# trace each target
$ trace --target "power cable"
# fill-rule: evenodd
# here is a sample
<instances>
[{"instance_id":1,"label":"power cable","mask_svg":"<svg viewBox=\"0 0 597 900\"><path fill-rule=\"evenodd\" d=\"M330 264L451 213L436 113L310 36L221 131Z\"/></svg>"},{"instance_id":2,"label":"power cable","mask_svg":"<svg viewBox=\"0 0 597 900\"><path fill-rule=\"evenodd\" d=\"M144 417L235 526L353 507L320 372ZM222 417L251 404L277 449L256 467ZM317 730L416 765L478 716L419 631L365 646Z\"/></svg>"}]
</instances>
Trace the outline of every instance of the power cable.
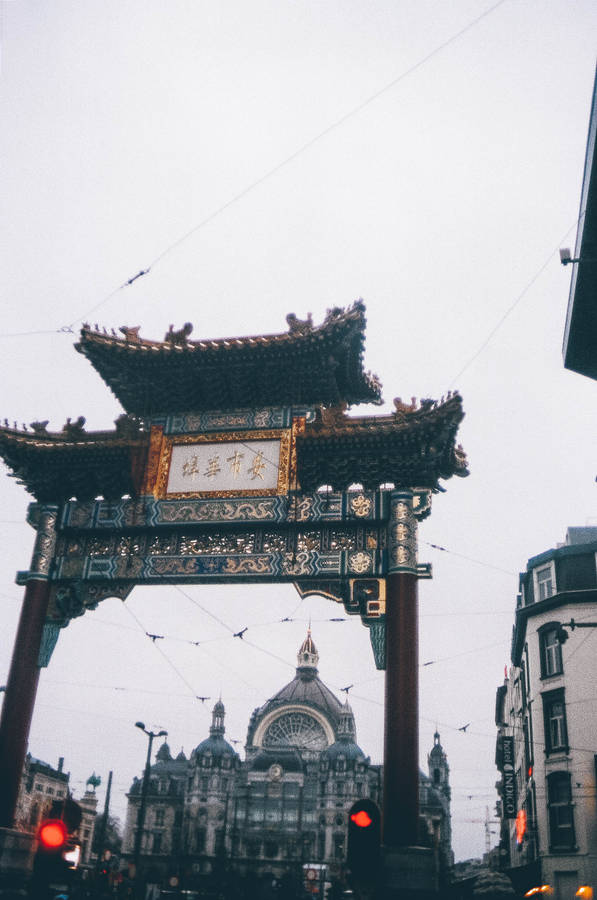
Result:
<instances>
[{"instance_id":1,"label":"power cable","mask_svg":"<svg viewBox=\"0 0 597 900\"><path fill-rule=\"evenodd\" d=\"M152 643L168 664L173 670L179 678L186 686L191 693L193 697L196 697L196 689L191 685L180 671L163 651L156 641L152 639ZM125 604L125 608L129 614L137 623L142 631L147 635L147 632L141 622L133 612L129 605Z\"/></svg>"},{"instance_id":2,"label":"power cable","mask_svg":"<svg viewBox=\"0 0 597 900\"><path fill-rule=\"evenodd\" d=\"M495 565L484 562L449 549L437 544L426 541L422 541L420 542L432 548L466 560L480 566L493 569L512 576L516 576L519 574Z\"/></svg>"},{"instance_id":3,"label":"power cable","mask_svg":"<svg viewBox=\"0 0 597 900\"><path fill-rule=\"evenodd\" d=\"M501 6L507 0L499 0L460 29L435 47L427 54L400 74L304 143L295 151L251 183L245 188L213 211L197 224L169 245L144 268L126 281L64 328L68 330L94 313L105 303L123 289L130 286L140 278L146 275L167 255L237 202L291 163L314 145L355 116L372 103L388 92L473 28Z\"/></svg>"},{"instance_id":4,"label":"power cable","mask_svg":"<svg viewBox=\"0 0 597 900\"><path fill-rule=\"evenodd\" d=\"M449 389L453 389L456 382L468 369L472 365L485 349L506 320L523 299L545 270L552 261L554 256L559 253L559 249L566 240L573 229L578 226L584 212L583 212L570 227L560 239L556 247L551 251L549 255L530 280L503 314L483 342L479 348L468 360L455 376L451 380L449 384Z\"/></svg>"}]
</instances>

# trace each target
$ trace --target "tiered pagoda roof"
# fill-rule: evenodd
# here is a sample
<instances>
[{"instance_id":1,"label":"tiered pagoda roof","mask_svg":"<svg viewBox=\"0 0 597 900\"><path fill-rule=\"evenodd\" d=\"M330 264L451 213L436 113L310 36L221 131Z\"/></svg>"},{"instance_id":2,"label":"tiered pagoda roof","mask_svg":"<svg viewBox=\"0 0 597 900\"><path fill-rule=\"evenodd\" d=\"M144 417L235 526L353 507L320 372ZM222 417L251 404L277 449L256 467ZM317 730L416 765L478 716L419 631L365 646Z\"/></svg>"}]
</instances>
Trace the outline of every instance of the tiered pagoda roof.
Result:
<instances>
[{"instance_id":1,"label":"tiered pagoda roof","mask_svg":"<svg viewBox=\"0 0 597 900\"><path fill-rule=\"evenodd\" d=\"M405 404L398 398L394 399L395 412L384 416L348 417L341 407L321 410L317 418L297 440L297 474L302 490L311 491L328 484L335 490L343 490L353 482L372 490L389 481L399 486L416 486L437 489L439 478L448 479L453 475L468 476L466 456L460 445L455 445L458 427L464 416L461 395L454 393L441 401L421 400L419 405L413 398L410 404Z\"/></svg>"},{"instance_id":2,"label":"tiered pagoda roof","mask_svg":"<svg viewBox=\"0 0 597 900\"><path fill-rule=\"evenodd\" d=\"M465 454L455 441L463 414L461 397L456 393L440 401L394 401L394 411L386 416L346 416L347 405L381 401L381 387L376 377L362 371L365 319L362 300L345 310L331 309L320 327L288 315L289 332L277 335L190 342L188 325L178 333L169 330L163 342L142 340L138 328L121 328L122 337L84 326L76 348L89 359L125 408L113 431L86 432L83 417L66 423L60 432L48 432L46 422L34 422L27 428L0 424L0 454L21 484L39 501L57 502L74 497L84 501L101 495L107 499L139 494L149 445L151 418L169 414L285 406L316 409L316 416L297 437L297 472L300 489L310 493L325 484L342 491L356 482L371 490L389 482L402 486L437 489L439 479L468 474Z\"/></svg>"},{"instance_id":3,"label":"tiered pagoda roof","mask_svg":"<svg viewBox=\"0 0 597 900\"><path fill-rule=\"evenodd\" d=\"M17 424L0 426L0 455L19 482L40 502L57 502L73 498L88 500L101 495L108 499L116 499L128 494L134 497L139 491L149 444L149 433L141 431L139 424L124 416L117 419L115 431L86 432L83 427L84 418L73 424L69 422L58 433L47 432L47 423L32 423L31 430L18 429Z\"/></svg>"},{"instance_id":4,"label":"tiered pagoda roof","mask_svg":"<svg viewBox=\"0 0 597 900\"><path fill-rule=\"evenodd\" d=\"M122 335L104 333L84 325L76 349L88 358L128 413L146 417L159 414L318 404L381 402L381 387L376 377L363 371L365 305L360 300L348 308L329 310L322 325L314 327L310 318L300 321L293 313L287 316L289 330L281 334L197 341L188 339L193 327L189 322L178 331L170 329L162 342L141 339L138 328L121 328Z\"/></svg>"}]
</instances>

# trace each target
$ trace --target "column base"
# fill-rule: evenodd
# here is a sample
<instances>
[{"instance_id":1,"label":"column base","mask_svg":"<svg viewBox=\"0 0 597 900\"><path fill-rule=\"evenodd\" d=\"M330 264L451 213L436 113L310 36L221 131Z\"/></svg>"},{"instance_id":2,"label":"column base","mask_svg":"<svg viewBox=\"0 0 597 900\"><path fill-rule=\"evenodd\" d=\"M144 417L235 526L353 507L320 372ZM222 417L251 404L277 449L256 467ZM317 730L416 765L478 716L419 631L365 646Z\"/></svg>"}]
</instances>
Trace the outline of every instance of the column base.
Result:
<instances>
[{"instance_id":1,"label":"column base","mask_svg":"<svg viewBox=\"0 0 597 900\"><path fill-rule=\"evenodd\" d=\"M33 864L35 835L9 828L0 828L0 887L21 886L29 878Z\"/></svg>"},{"instance_id":2,"label":"column base","mask_svg":"<svg viewBox=\"0 0 597 900\"><path fill-rule=\"evenodd\" d=\"M414 846L402 848L383 848L383 872L378 896L380 900L436 900L439 896L439 877L436 853L431 848Z\"/></svg>"}]
</instances>

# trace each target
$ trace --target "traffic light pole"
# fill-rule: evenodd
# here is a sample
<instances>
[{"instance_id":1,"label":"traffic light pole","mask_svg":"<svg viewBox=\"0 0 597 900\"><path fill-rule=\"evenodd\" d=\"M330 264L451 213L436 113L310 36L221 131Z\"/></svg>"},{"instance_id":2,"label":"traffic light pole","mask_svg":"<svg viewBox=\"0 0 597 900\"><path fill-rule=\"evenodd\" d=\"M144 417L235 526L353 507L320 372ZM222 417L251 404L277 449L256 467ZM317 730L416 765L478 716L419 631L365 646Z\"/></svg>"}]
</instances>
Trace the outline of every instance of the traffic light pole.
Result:
<instances>
[{"instance_id":1,"label":"traffic light pole","mask_svg":"<svg viewBox=\"0 0 597 900\"><path fill-rule=\"evenodd\" d=\"M49 578L56 540L56 522L58 507L49 505L42 508L39 521L36 540L26 586L7 684L0 723L0 828L11 828L14 822L18 794L27 747L39 677L39 656L50 593Z\"/></svg>"},{"instance_id":2,"label":"traffic light pole","mask_svg":"<svg viewBox=\"0 0 597 900\"><path fill-rule=\"evenodd\" d=\"M139 896L140 888L140 873L139 869L142 846L142 841L145 824L145 820L147 797L151 768L151 753L154 738L164 736L168 733L164 729L159 732L154 732L147 730L143 722L137 722L136 726L148 736L148 745L146 763L142 782L140 804L137 821L137 828L135 835L133 857L135 869L135 883L136 889L135 896Z\"/></svg>"}]
</instances>

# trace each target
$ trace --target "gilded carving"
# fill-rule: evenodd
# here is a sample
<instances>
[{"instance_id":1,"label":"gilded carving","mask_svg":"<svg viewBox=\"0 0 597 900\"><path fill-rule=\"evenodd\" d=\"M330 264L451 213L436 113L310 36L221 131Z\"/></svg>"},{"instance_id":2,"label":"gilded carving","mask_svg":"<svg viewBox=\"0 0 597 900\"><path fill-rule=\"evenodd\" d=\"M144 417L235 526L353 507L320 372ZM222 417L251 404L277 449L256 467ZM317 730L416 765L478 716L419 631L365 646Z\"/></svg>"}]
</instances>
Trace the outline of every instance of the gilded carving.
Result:
<instances>
[{"instance_id":1,"label":"gilded carving","mask_svg":"<svg viewBox=\"0 0 597 900\"><path fill-rule=\"evenodd\" d=\"M414 508L414 496L404 492L397 496L393 494L391 504L391 518L388 528L389 548L389 572L410 572L416 574L417 570L417 543L416 539L417 525Z\"/></svg>"},{"instance_id":2,"label":"gilded carving","mask_svg":"<svg viewBox=\"0 0 597 900\"><path fill-rule=\"evenodd\" d=\"M350 504L351 513L358 517L366 517L370 515L372 507L372 502L370 498L366 497L362 494L359 495L351 499Z\"/></svg>"},{"instance_id":3,"label":"gilded carving","mask_svg":"<svg viewBox=\"0 0 597 900\"><path fill-rule=\"evenodd\" d=\"M231 557L227 558L224 570L225 574L235 575L247 573L256 574L267 574L271 573L271 559L267 556L256 556L258 557L236 559Z\"/></svg>"},{"instance_id":4,"label":"gilded carving","mask_svg":"<svg viewBox=\"0 0 597 900\"><path fill-rule=\"evenodd\" d=\"M293 496L290 502L288 510L288 519L296 521L306 521L310 519L313 511L313 497L309 496Z\"/></svg>"},{"instance_id":5,"label":"gilded carving","mask_svg":"<svg viewBox=\"0 0 597 900\"><path fill-rule=\"evenodd\" d=\"M149 450L148 452L145 477L143 481L142 494L149 494L153 492L158 478L160 458L163 440L163 426L151 426Z\"/></svg>"},{"instance_id":6,"label":"gilded carving","mask_svg":"<svg viewBox=\"0 0 597 900\"><path fill-rule=\"evenodd\" d=\"M394 513L395 518L401 520L408 518L411 512L407 504L402 501L395 504Z\"/></svg>"},{"instance_id":7,"label":"gilded carving","mask_svg":"<svg viewBox=\"0 0 597 900\"><path fill-rule=\"evenodd\" d=\"M153 559L151 567L153 572L159 575L193 575L197 573L197 564L194 559L184 558L162 558Z\"/></svg>"},{"instance_id":8,"label":"gilded carving","mask_svg":"<svg viewBox=\"0 0 597 900\"><path fill-rule=\"evenodd\" d=\"M131 555L118 557L115 562L115 569L116 577L123 578L140 578L143 572L144 562L142 558Z\"/></svg>"},{"instance_id":9,"label":"gilded carving","mask_svg":"<svg viewBox=\"0 0 597 900\"><path fill-rule=\"evenodd\" d=\"M54 506L43 506L40 511L37 533L29 573L29 577L46 580L50 577L51 568L55 552L57 536L56 530L58 507Z\"/></svg>"},{"instance_id":10,"label":"gilded carving","mask_svg":"<svg viewBox=\"0 0 597 900\"><path fill-rule=\"evenodd\" d=\"M360 551L349 556L349 569L356 574L362 574L371 570L372 566L372 560L370 554Z\"/></svg>"},{"instance_id":11,"label":"gilded carving","mask_svg":"<svg viewBox=\"0 0 597 900\"><path fill-rule=\"evenodd\" d=\"M309 553L305 551L295 553L286 553L283 558L282 567L284 573L292 575L305 575L310 573L311 569L311 557Z\"/></svg>"},{"instance_id":12,"label":"gilded carving","mask_svg":"<svg viewBox=\"0 0 597 900\"><path fill-rule=\"evenodd\" d=\"M164 523L187 522L252 520L256 521L276 519L276 502L271 499L249 501L201 501L201 500L172 504L166 502L161 504L159 508L159 517Z\"/></svg>"}]
</instances>

